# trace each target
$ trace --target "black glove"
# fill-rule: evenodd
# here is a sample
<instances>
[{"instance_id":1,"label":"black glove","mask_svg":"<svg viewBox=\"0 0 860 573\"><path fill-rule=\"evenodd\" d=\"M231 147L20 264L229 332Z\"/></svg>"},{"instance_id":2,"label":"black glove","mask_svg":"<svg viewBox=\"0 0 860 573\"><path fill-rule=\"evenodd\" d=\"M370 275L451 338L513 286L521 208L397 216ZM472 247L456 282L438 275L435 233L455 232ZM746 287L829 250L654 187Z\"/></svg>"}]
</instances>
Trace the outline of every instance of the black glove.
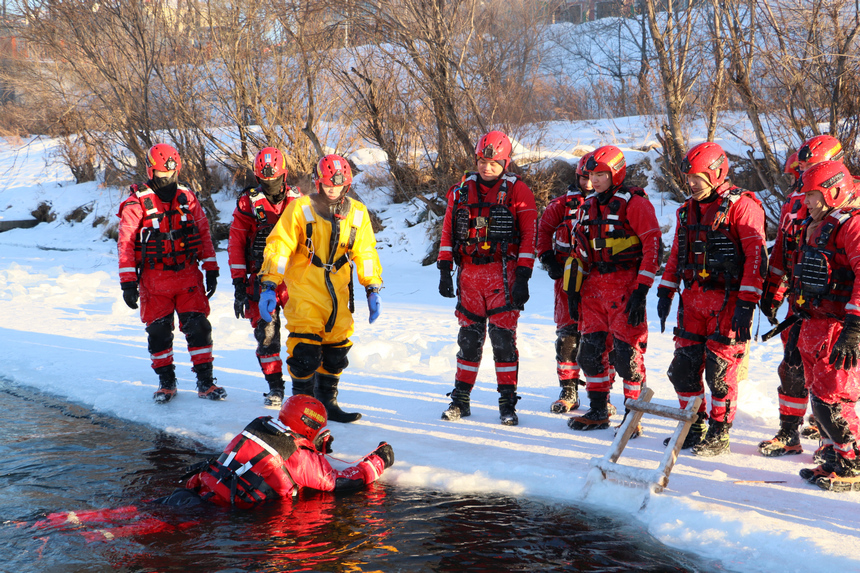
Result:
<instances>
[{"instance_id":1,"label":"black glove","mask_svg":"<svg viewBox=\"0 0 860 573\"><path fill-rule=\"evenodd\" d=\"M650 287L640 283L635 290L631 294L625 309L625 311L628 315L628 325L633 326L638 326L645 320L646 302L646 298Z\"/></svg>"},{"instance_id":2,"label":"black glove","mask_svg":"<svg viewBox=\"0 0 860 573\"><path fill-rule=\"evenodd\" d=\"M561 279L564 275L564 264L559 263L553 251L546 251L540 255L539 260L547 271L551 279L556 280Z\"/></svg>"},{"instance_id":3,"label":"black glove","mask_svg":"<svg viewBox=\"0 0 860 573\"><path fill-rule=\"evenodd\" d=\"M138 309L139 292L137 280L121 283L122 294L125 304L132 309Z\"/></svg>"},{"instance_id":4,"label":"black glove","mask_svg":"<svg viewBox=\"0 0 860 573\"><path fill-rule=\"evenodd\" d=\"M317 435L314 441L314 446L317 451L321 453L328 454L332 453L332 443L334 439L329 429L325 429Z\"/></svg>"},{"instance_id":5,"label":"black glove","mask_svg":"<svg viewBox=\"0 0 860 573\"><path fill-rule=\"evenodd\" d=\"M453 284L452 269L452 265L451 261L437 261L437 267L440 272L439 292L443 297L450 298L455 298L455 293Z\"/></svg>"},{"instance_id":6,"label":"black glove","mask_svg":"<svg viewBox=\"0 0 860 573\"><path fill-rule=\"evenodd\" d=\"M219 270L205 270L206 294L207 298L211 298L214 294L216 290L217 284L217 279L219 275Z\"/></svg>"},{"instance_id":7,"label":"black glove","mask_svg":"<svg viewBox=\"0 0 860 573\"><path fill-rule=\"evenodd\" d=\"M511 300L513 308L519 310L524 310L524 305L529 299L528 282L532 274L532 270L526 267L518 266L515 272L516 277L511 292Z\"/></svg>"},{"instance_id":8,"label":"black glove","mask_svg":"<svg viewBox=\"0 0 860 573\"><path fill-rule=\"evenodd\" d=\"M672 302L672 297L673 291L666 287L658 287L658 298L657 313L660 321L661 333L665 332L665 324L671 310Z\"/></svg>"},{"instance_id":9,"label":"black glove","mask_svg":"<svg viewBox=\"0 0 860 573\"><path fill-rule=\"evenodd\" d=\"M234 312L237 319L245 317L248 302L247 287L247 280L244 278L237 278L233 280L234 290Z\"/></svg>"},{"instance_id":10,"label":"black glove","mask_svg":"<svg viewBox=\"0 0 860 573\"><path fill-rule=\"evenodd\" d=\"M379 447L371 453L378 456L382 459L385 470L392 466L395 460L393 449L389 444L383 441L379 443Z\"/></svg>"},{"instance_id":11,"label":"black glove","mask_svg":"<svg viewBox=\"0 0 860 573\"><path fill-rule=\"evenodd\" d=\"M774 294L767 289L761 299L759 305L762 313L767 319L771 325L776 326L779 322L776 317L777 312L780 306L782 301L778 301L774 300Z\"/></svg>"},{"instance_id":12,"label":"black glove","mask_svg":"<svg viewBox=\"0 0 860 573\"><path fill-rule=\"evenodd\" d=\"M843 328L833 348L829 358L829 362L836 370L849 370L856 367L860 358L860 318L855 315L847 314L843 323Z\"/></svg>"},{"instance_id":13,"label":"black glove","mask_svg":"<svg viewBox=\"0 0 860 573\"><path fill-rule=\"evenodd\" d=\"M736 333L736 340L740 342L745 342L751 340L751 327L753 319L753 315L755 310L755 304L747 301L738 300L736 304L735 311L732 320L731 327Z\"/></svg>"}]
</instances>

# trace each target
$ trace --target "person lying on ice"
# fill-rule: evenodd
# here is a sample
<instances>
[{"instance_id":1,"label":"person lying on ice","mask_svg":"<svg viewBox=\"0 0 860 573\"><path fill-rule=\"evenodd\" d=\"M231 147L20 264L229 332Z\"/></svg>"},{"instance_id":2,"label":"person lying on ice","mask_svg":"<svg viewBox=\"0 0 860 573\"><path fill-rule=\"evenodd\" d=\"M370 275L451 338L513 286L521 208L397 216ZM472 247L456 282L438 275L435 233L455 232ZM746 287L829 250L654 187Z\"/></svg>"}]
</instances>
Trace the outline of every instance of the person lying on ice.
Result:
<instances>
[{"instance_id":1,"label":"person lying on ice","mask_svg":"<svg viewBox=\"0 0 860 573\"><path fill-rule=\"evenodd\" d=\"M326 427L327 419L325 406L317 399L304 395L294 395L284 402L277 419L268 416L256 418L238 435L234 437L217 459L209 460L192 469L197 472L188 479L184 488L156 501L167 505L183 506L196 505L204 501L219 505L249 508L269 500L296 496L302 487L322 491L344 492L358 490L375 481L395 462L392 446L383 442L357 464L342 470L333 469L324 455L331 452L332 436Z\"/></svg>"}]
</instances>

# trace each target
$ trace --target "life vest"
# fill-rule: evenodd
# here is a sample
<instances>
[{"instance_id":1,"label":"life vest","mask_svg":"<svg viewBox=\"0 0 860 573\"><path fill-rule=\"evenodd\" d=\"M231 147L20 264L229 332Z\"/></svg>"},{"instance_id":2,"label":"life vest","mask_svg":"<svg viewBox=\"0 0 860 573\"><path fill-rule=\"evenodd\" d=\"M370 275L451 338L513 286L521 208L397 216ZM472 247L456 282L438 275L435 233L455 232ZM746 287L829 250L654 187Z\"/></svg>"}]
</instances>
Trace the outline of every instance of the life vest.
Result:
<instances>
[{"instance_id":1,"label":"life vest","mask_svg":"<svg viewBox=\"0 0 860 573\"><path fill-rule=\"evenodd\" d=\"M178 186L175 196L170 204L165 204L152 189L145 185L131 185L131 191L137 198L144 212L142 226L135 247L141 258L141 268L178 271L188 266L197 266L198 254L202 246L202 239L189 206L189 198L190 190L182 186Z\"/></svg>"},{"instance_id":2,"label":"life vest","mask_svg":"<svg viewBox=\"0 0 860 573\"><path fill-rule=\"evenodd\" d=\"M494 203L483 201L478 192L478 173L470 172L465 177L460 187L454 190L455 205L452 214L453 255L459 267L463 261L478 265L516 259L515 249L519 241L519 234L515 215L510 208L510 190L519 178L515 175L507 172L502 174L497 193L497 199Z\"/></svg>"},{"instance_id":3,"label":"life vest","mask_svg":"<svg viewBox=\"0 0 860 573\"><path fill-rule=\"evenodd\" d=\"M272 470L282 472L295 486L296 482L288 472L285 463L299 448L295 440L299 437L277 420L267 416L254 419L222 454L203 471L217 479L213 486L210 479L209 485L214 495L229 501L233 506L237 499L247 504L254 505L279 496L273 487L264 480L263 475L269 475ZM294 487L293 496L298 492L298 487Z\"/></svg>"},{"instance_id":4,"label":"life vest","mask_svg":"<svg viewBox=\"0 0 860 573\"><path fill-rule=\"evenodd\" d=\"M247 242L246 251L246 269L248 274L257 274L261 270L266 241L271 231L277 223L280 215L271 209L272 204L260 187L251 187L244 191L250 191L248 195L251 205L251 215L254 219L255 229L253 237ZM287 203L301 195L286 185L285 193L283 201Z\"/></svg>"},{"instance_id":5,"label":"life vest","mask_svg":"<svg viewBox=\"0 0 860 573\"><path fill-rule=\"evenodd\" d=\"M789 206L784 220L782 223L782 251L783 255L782 266L783 271L788 272L794 260L794 254L798 248L803 228L803 223L807 216L807 209L803 201L805 196L800 190L799 184L797 182L788 197Z\"/></svg>"},{"instance_id":6,"label":"life vest","mask_svg":"<svg viewBox=\"0 0 860 573\"><path fill-rule=\"evenodd\" d=\"M573 230L577 220L579 219L580 209L584 201L581 191L576 186L571 186L564 197L565 214L561 222L556 229L553 238L553 249L556 254L568 256L574 251Z\"/></svg>"},{"instance_id":7,"label":"life vest","mask_svg":"<svg viewBox=\"0 0 860 573\"><path fill-rule=\"evenodd\" d=\"M633 187L620 187L609 199L605 205L601 205L598 199L599 194L594 194L586 198L581 208L581 219L578 226L582 231L581 237L587 244L582 246L588 251L588 259L591 267L602 274L614 272L620 269L637 268L643 258L642 244L638 236L634 233L627 220L627 207L634 194L647 199L644 189Z\"/></svg>"},{"instance_id":8,"label":"life vest","mask_svg":"<svg viewBox=\"0 0 860 573\"><path fill-rule=\"evenodd\" d=\"M735 290L739 288L745 260L744 253L738 238L731 230L727 223L729 211L736 202L744 195L752 199L758 204L758 199L749 191L736 188L725 193L716 206L697 204L691 198L679 211L678 244L678 273L687 288L697 281L704 289L722 289ZM701 220L700 207L704 206L705 213Z\"/></svg>"},{"instance_id":9,"label":"life vest","mask_svg":"<svg viewBox=\"0 0 860 573\"><path fill-rule=\"evenodd\" d=\"M850 299L855 279L854 273L847 263L844 249L836 248L836 237L841 226L853 217L860 214L860 209L836 209L825 217L810 244L802 233L794 265L793 276L793 290L795 294L794 303L802 309L809 310L820 305L824 301L833 301L843 308ZM806 230L811 219L807 218L802 229Z\"/></svg>"}]
</instances>

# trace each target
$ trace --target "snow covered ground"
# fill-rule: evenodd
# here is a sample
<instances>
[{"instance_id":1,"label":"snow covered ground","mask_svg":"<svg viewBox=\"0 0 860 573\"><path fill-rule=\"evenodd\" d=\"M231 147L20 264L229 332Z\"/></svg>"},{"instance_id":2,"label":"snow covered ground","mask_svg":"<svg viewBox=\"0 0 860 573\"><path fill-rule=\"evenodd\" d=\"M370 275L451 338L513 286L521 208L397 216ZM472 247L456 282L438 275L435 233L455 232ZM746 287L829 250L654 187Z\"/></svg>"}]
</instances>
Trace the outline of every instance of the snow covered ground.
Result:
<instances>
[{"instance_id":1,"label":"snow covered ground","mask_svg":"<svg viewBox=\"0 0 860 573\"><path fill-rule=\"evenodd\" d=\"M457 330L452 301L437 295L438 271L418 264L429 246L425 224L413 225L420 207L388 204L382 192L362 188L362 198L378 211L386 227L378 236L385 278L381 319L368 326L366 306L357 303L355 343L341 385L341 404L365 415L352 425L331 424L336 456L353 461L385 439L394 446L397 462L382 478L388 482L458 492L499 492L609 510L639 521L665 544L722 561L727 569L739 571L859 571L860 494L829 494L801 480L797 470L809 466L817 443L804 440L804 455L770 460L757 454L757 442L772 437L777 427L777 367L782 353L779 339L752 345L748 380L742 383L730 454L705 460L681 454L665 492L653 495L642 510L643 491L610 482L596 485L584 499L581 491L593 457L604 455L613 439L613 430L576 434L566 427L567 416L551 414L548 407L558 394L554 360L551 280L539 269L531 283L531 298L521 318L518 338L521 361L517 428L498 424L497 396L489 345L473 396L472 417L456 423L440 421L454 377ZM23 219L42 200L51 200L58 220L0 234L0 377L44 390L103 412L193 438L219 449L254 416L275 414L262 406L263 381L254 356L255 344L248 321L234 319L226 251L218 251L223 277L211 302L216 376L229 393L227 401L215 403L197 399L182 335L175 338L180 394L170 405L158 406L150 400L157 381L150 368L144 330L137 313L124 306L118 284L115 244L93 220L115 214L121 191L93 184L75 185L66 169L51 162L52 142L35 140L24 146L0 143L0 220ZM607 141L639 150L649 143L648 122L635 119L555 125L542 143L550 155L570 158L575 145L593 146ZM671 318L663 335L656 319L656 293L652 290L648 308L651 335L646 360L649 384L658 403L678 405L665 373L672 356ZM656 467L675 424L646 416L643 437L631 442L620 461L640 467ZM650 190L661 223L670 226L675 207ZM80 223L66 223L62 216L85 203L93 204L93 212ZM233 198L215 195L223 220L229 221ZM379 158L371 149L352 156L366 166ZM611 400L621 406L621 391L614 391Z\"/></svg>"}]
</instances>

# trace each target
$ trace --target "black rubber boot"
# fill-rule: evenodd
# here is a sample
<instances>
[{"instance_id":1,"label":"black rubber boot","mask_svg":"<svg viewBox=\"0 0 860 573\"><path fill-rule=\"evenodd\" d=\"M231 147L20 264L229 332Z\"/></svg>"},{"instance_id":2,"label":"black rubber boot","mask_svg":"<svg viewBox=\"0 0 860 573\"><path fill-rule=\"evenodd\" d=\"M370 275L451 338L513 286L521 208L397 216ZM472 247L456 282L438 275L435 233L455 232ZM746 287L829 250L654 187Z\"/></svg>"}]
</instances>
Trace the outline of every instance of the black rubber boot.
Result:
<instances>
[{"instance_id":1,"label":"black rubber boot","mask_svg":"<svg viewBox=\"0 0 860 573\"><path fill-rule=\"evenodd\" d=\"M608 402L609 392L588 391L588 395L590 402L590 409L582 416L572 418L568 421L568 425L571 429L579 431L586 431L604 429L608 428L610 424L608 406Z\"/></svg>"},{"instance_id":2,"label":"black rubber boot","mask_svg":"<svg viewBox=\"0 0 860 573\"><path fill-rule=\"evenodd\" d=\"M442 413L441 419L451 421L455 421L471 415L470 408L470 393L473 387L472 385L457 381L452 392L447 394L452 400L446 411Z\"/></svg>"},{"instance_id":3,"label":"black rubber boot","mask_svg":"<svg viewBox=\"0 0 860 573\"><path fill-rule=\"evenodd\" d=\"M702 442L708 429L708 415L704 412L699 412L696 419L692 423L685 439L680 449L689 449L694 447ZM664 446L668 446L671 438L665 438L663 444Z\"/></svg>"},{"instance_id":4,"label":"black rubber boot","mask_svg":"<svg viewBox=\"0 0 860 573\"><path fill-rule=\"evenodd\" d=\"M758 447L760 452L763 456L770 457L801 454L803 451L800 441L800 434L799 429L802 422L802 416L780 416L780 428L775 437L769 440L761 442Z\"/></svg>"},{"instance_id":5,"label":"black rubber boot","mask_svg":"<svg viewBox=\"0 0 860 573\"><path fill-rule=\"evenodd\" d=\"M815 474L809 478L805 477L802 470L801 476L822 489L837 492L843 492L860 491L860 460L856 456L857 452L855 450L855 459L845 459L841 455L837 455L833 462L829 462L820 467L820 471L811 470ZM827 475L816 475L823 473Z\"/></svg>"},{"instance_id":6,"label":"black rubber boot","mask_svg":"<svg viewBox=\"0 0 860 573\"><path fill-rule=\"evenodd\" d=\"M266 379L269 385L269 392L264 394L264 405L268 407L280 408L283 403L285 388L282 372L273 374L266 375Z\"/></svg>"},{"instance_id":7,"label":"black rubber boot","mask_svg":"<svg viewBox=\"0 0 860 573\"><path fill-rule=\"evenodd\" d=\"M692 448L692 453L697 456L709 457L720 455L726 453L730 453L730 447L729 430L731 427L731 422L723 422L710 419L708 429L703 440L697 445Z\"/></svg>"},{"instance_id":8,"label":"black rubber boot","mask_svg":"<svg viewBox=\"0 0 860 573\"><path fill-rule=\"evenodd\" d=\"M325 407L327 412L328 420L343 423L349 423L357 421L362 417L362 413L348 413L341 410L336 400L338 393L337 387L339 382L339 377L318 372L316 374L316 384L314 388L314 394L316 398L322 402Z\"/></svg>"},{"instance_id":9,"label":"black rubber boot","mask_svg":"<svg viewBox=\"0 0 860 573\"><path fill-rule=\"evenodd\" d=\"M177 394L176 384L175 365L171 364L169 365L160 367L154 370L159 377L159 389L154 393L153 398L155 403L162 404L169 402Z\"/></svg>"},{"instance_id":10,"label":"black rubber boot","mask_svg":"<svg viewBox=\"0 0 860 573\"><path fill-rule=\"evenodd\" d=\"M214 383L216 379L213 376L213 364L210 362L196 365L191 369L196 373L197 381L198 397L204 399L208 399L216 401L224 400L227 396L226 390Z\"/></svg>"},{"instance_id":11,"label":"black rubber boot","mask_svg":"<svg viewBox=\"0 0 860 573\"><path fill-rule=\"evenodd\" d=\"M561 388L559 398L551 404L550 410L554 413L566 413L577 409L580 404L578 393L578 379L565 381Z\"/></svg>"},{"instance_id":12,"label":"black rubber boot","mask_svg":"<svg viewBox=\"0 0 860 573\"><path fill-rule=\"evenodd\" d=\"M511 389L500 390L499 404L500 420L502 425L510 426L514 426L518 425L518 418L515 410L516 404L520 398L516 393L516 386Z\"/></svg>"},{"instance_id":13,"label":"black rubber boot","mask_svg":"<svg viewBox=\"0 0 860 573\"><path fill-rule=\"evenodd\" d=\"M316 378L316 372L307 378L297 378L291 375L292 387L292 395L303 395L314 396L314 389Z\"/></svg>"}]
</instances>

